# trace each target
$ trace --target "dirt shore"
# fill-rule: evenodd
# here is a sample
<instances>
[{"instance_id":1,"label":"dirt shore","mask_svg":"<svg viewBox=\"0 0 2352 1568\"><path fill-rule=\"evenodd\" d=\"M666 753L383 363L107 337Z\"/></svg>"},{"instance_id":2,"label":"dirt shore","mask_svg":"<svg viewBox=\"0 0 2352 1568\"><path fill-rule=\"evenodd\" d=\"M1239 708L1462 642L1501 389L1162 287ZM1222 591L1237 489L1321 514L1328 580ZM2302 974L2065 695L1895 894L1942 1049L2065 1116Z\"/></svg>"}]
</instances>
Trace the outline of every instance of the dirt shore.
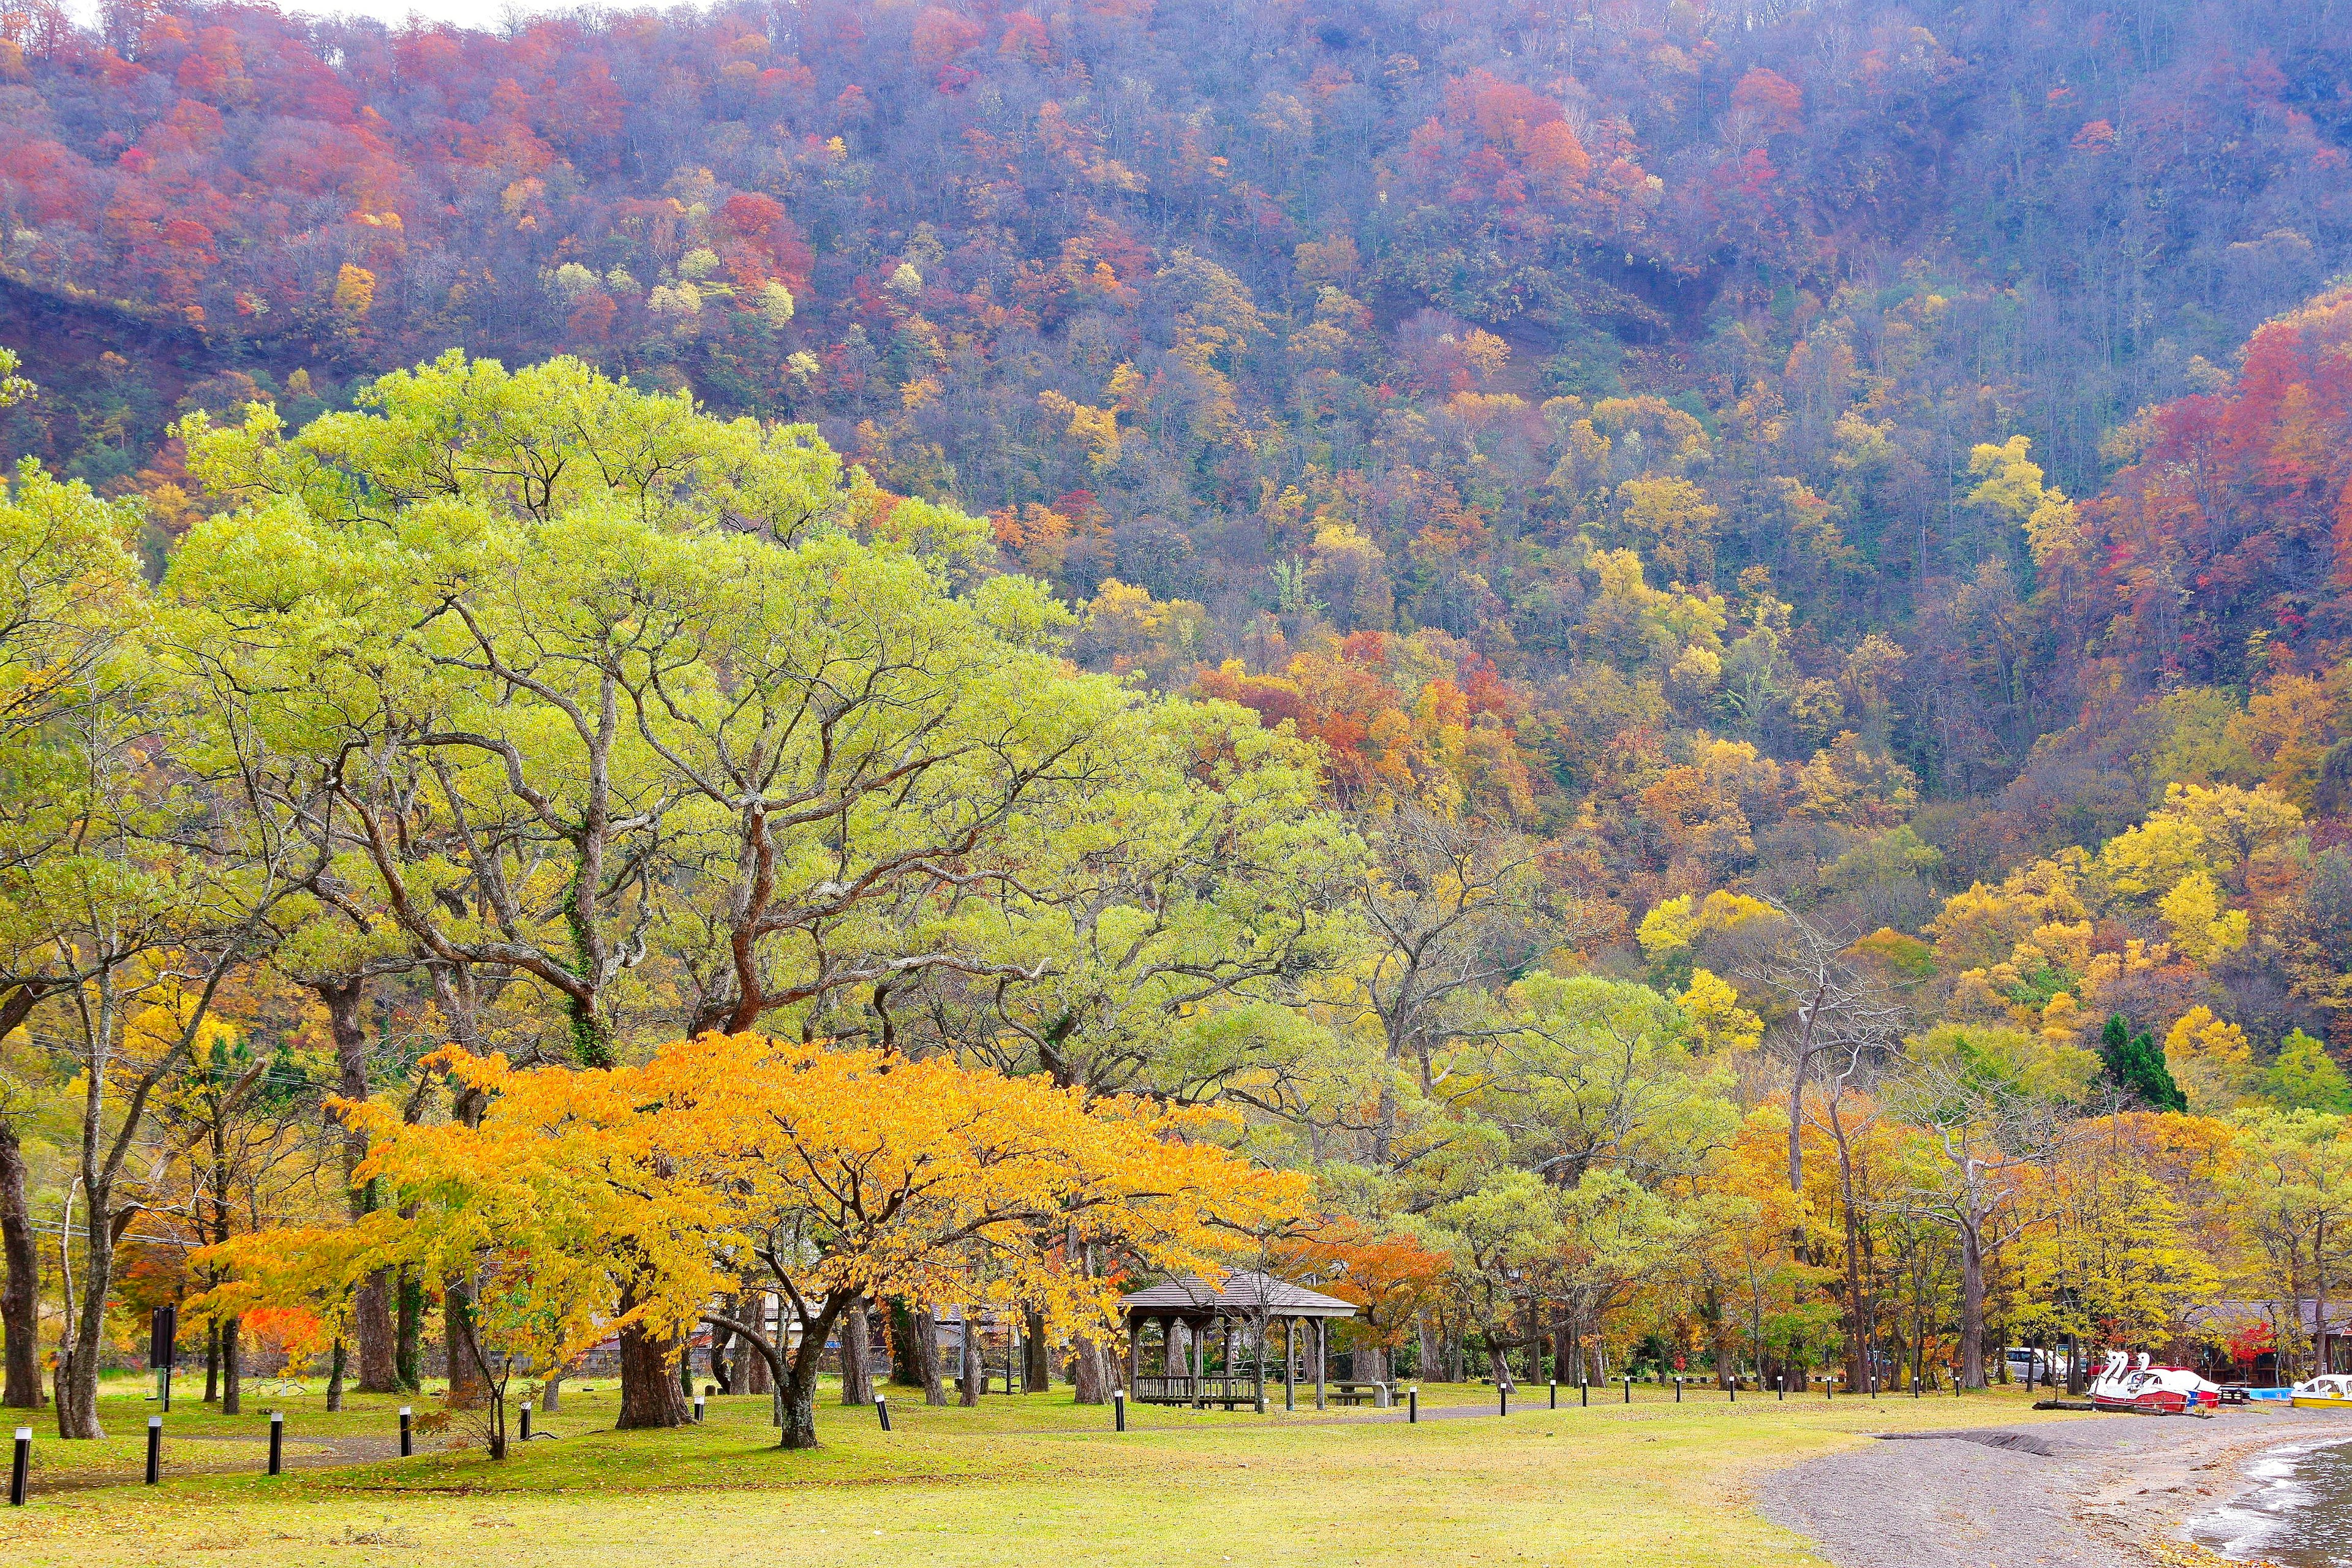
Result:
<instances>
[{"instance_id":1,"label":"dirt shore","mask_svg":"<svg viewBox=\"0 0 2352 1568\"><path fill-rule=\"evenodd\" d=\"M2244 1465L2264 1447L2316 1436L2352 1438L2352 1423L2339 1417L2253 1408L2227 1410L2209 1420L2091 1415L2055 1415L2018 1426L1893 1437L1790 1468L1759 1488L1759 1509L1768 1517L1811 1538L1836 1568L2085 1568L2198 1561L2182 1531L2187 1519L2245 1488Z\"/></svg>"}]
</instances>

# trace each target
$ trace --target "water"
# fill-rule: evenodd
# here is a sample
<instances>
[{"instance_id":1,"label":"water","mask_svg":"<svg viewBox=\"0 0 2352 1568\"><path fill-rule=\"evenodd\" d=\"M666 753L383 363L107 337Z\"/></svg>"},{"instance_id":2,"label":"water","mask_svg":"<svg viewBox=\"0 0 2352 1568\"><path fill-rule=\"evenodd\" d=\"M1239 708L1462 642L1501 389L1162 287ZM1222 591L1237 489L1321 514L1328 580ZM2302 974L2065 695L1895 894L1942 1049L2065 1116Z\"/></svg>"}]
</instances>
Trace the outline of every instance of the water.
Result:
<instances>
[{"instance_id":1,"label":"water","mask_svg":"<svg viewBox=\"0 0 2352 1568\"><path fill-rule=\"evenodd\" d=\"M2193 1540L2234 1559L2269 1562L2284 1568L2352 1568L2352 1444L2331 1438L2267 1450L2246 1471L2254 1489L2190 1522Z\"/></svg>"}]
</instances>

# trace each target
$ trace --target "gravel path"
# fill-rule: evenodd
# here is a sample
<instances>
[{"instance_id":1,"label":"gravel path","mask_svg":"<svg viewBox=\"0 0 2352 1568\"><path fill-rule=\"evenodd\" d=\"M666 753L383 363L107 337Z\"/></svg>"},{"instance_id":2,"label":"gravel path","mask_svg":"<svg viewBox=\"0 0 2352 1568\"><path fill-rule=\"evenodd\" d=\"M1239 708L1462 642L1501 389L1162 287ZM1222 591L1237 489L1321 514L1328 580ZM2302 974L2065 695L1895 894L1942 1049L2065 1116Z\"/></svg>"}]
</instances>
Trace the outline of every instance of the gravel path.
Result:
<instances>
[{"instance_id":1,"label":"gravel path","mask_svg":"<svg viewBox=\"0 0 2352 1568\"><path fill-rule=\"evenodd\" d=\"M2341 1419L2232 1408L2209 1420L2084 1415L2015 1426L1909 1435L1802 1463L1769 1479L1759 1489L1759 1508L1767 1517L1811 1538L1836 1568L2099 1568L2151 1562L2135 1544L2151 1539L2178 1542L2182 1519L2242 1487L2242 1461L2260 1448L2313 1435L2352 1436Z\"/></svg>"}]
</instances>

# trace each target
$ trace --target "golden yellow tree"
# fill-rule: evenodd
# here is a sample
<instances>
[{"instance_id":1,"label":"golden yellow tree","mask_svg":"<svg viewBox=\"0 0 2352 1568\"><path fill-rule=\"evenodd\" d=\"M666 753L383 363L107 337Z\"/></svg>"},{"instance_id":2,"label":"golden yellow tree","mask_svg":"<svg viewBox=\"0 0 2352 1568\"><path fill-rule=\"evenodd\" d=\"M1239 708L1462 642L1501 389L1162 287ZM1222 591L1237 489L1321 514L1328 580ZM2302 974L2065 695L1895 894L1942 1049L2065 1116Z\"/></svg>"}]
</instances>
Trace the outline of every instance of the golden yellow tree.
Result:
<instances>
[{"instance_id":1,"label":"golden yellow tree","mask_svg":"<svg viewBox=\"0 0 2352 1568\"><path fill-rule=\"evenodd\" d=\"M751 1034L702 1037L662 1050L646 1067L614 1076L643 1124L657 1128L679 1184L703 1196L698 1231L705 1249L745 1289L778 1290L801 1327L796 1344L775 1343L752 1325L706 1310L702 1320L735 1331L769 1362L783 1403L782 1447L814 1447L814 1400L820 1356L834 1325L859 1296L1023 1305L1044 1317L1049 1334L1106 1335L1112 1328L1110 1268L1209 1271L1220 1255L1277 1230L1306 1209L1308 1185L1301 1175L1255 1169L1204 1138L1220 1119L1126 1097L1097 1097L935 1058L914 1060L883 1050L844 1051Z\"/></svg>"},{"instance_id":2,"label":"golden yellow tree","mask_svg":"<svg viewBox=\"0 0 2352 1568\"><path fill-rule=\"evenodd\" d=\"M1207 1270L1223 1249L1275 1232L1306 1207L1304 1177L1254 1169L1204 1138L1216 1118L1118 1097L1098 1099L978 1068L748 1035L707 1035L660 1048L643 1065L610 1069L520 1068L452 1048L437 1063L487 1105L478 1124L407 1125L385 1107L336 1104L372 1141L355 1178L378 1182L383 1205L343 1228L268 1231L202 1256L236 1274L207 1305L332 1304L384 1268L470 1289L453 1318L452 1354L467 1356L488 1387L489 1451L504 1455L506 1389L515 1375L542 1375L616 1329L667 1345L698 1320L733 1331L767 1360L784 1399L783 1447L812 1447L818 1361L835 1322L857 1297L1027 1304L1060 1332L1109 1331L1110 1261L1132 1268ZM711 1307L745 1289L780 1291L800 1332L787 1344Z\"/></svg>"}]
</instances>

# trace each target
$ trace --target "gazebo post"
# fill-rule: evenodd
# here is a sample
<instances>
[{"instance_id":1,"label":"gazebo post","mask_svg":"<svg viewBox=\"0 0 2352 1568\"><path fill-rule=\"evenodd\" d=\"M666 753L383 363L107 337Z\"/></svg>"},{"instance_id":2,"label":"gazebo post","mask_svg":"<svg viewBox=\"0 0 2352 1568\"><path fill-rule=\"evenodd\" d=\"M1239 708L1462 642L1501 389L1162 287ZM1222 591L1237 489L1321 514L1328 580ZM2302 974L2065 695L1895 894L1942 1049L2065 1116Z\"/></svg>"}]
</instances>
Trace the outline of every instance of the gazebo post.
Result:
<instances>
[{"instance_id":1,"label":"gazebo post","mask_svg":"<svg viewBox=\"0 0 2352 1568\"><path fill-rule=\"evenodd\" d=\"M1251 1342L1254 1385L1254 1413L1263 1415L1266 1409L1264 1359L1266 1349L1270 1321L1262 1315L1250 1319L1247 1332Z\"/></svg>"},{"instance_id":2,"label":"gazebo post","mask_svg":"<svg viewBox=\"0 0 2352 1568\"><path fill-rule=\"evenodd\" d=\"M1314 1340L1316 1364L1316 1406L1318 1412L1326 1409L1326 1384L1328 1363L1328 1325L1322 1318L1316 1318L1314 1321Z\"/></svg>"},{"instance_id":3,"label":"gazebo post","mask_svg":"<svg viewBox=\"0 0 2352 1568\"><path fill-rule=\"evenodd\" d=\"M1292 1316L1283 1319L1285 1362L1284 1375L1285 1406L1286 1412L1296 1410L1296 1327L1298 1321Z\"/></svg>"},{"instance_id":4,"label":"gazebo post","mask_svg":"<svg viewBox=\"0 0 2352 1568\"><path fill-rule=\"evenodd\" d=\"M1192 1388L1193 1408L1204 1408L1205 1350L1207 1321L1205 1319L1197 1331L1189 1321L1186 1325L1192 1351Z\"/></svg>"},{"instance_id":5,"label":"gazebo post","mask_svg":"<svg viewBox=\"0 0 2352 1568\"><path fill-rule=\"evenodd\" d=\"M1140 1343L1144 1323L1139 1314L1129 1313L1126 1319L1128 1332L1128 1369L1127 1387L1131 1394L1136 1388L1140 1370ZM1008 1393L1011 1387L1012 1373L1008 1370ZM1013 1363L1010 1350L1008 1355L1008 1368Z\"/></svg>"}]
</instances>

